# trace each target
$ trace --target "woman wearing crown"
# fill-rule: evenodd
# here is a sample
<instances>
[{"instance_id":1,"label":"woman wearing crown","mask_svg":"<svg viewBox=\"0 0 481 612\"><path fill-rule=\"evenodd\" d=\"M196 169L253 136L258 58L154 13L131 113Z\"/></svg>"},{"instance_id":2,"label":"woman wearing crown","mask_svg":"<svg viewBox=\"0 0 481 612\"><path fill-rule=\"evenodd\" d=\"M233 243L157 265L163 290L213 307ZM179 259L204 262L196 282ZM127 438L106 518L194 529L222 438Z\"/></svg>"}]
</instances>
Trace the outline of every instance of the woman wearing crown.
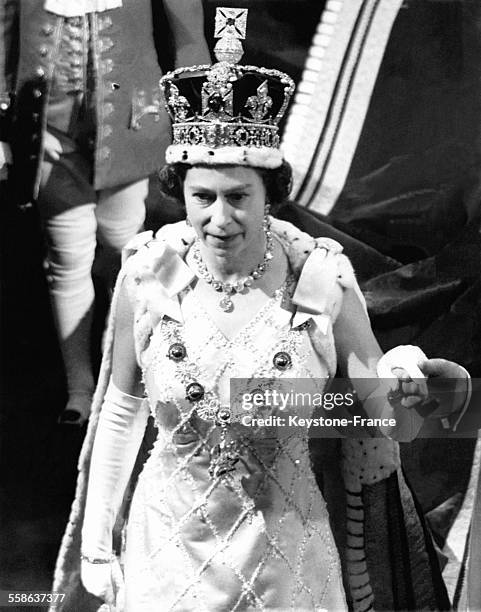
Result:
<instances>
[{"instance_id":1,"label":"woman wearing crown","mask_svg":"<svg viewBox=\"0 0 481 612\"><path fill-rule=\"evenodd\" d=\"M191 94L200 77L184 78L189 69L168 74L161 80L175 136L161 178L163 190L185 206L187 221L163 228L155 237L145 233L129 244L129 255L118 280L107 339L107 349L80 464L77 494L57 565L54 590L68 593L60 609L95 609L96 596L130 612L181 610L287 610L450 609L432 546L400 470L397 439L412 439L423 423L417 411L408 409L426 398L423 373L458 376L463 392L457 409L464 407L466 378L455 363L428 359L415 347L401 347L383 356L372 332L351 265L336 241L313 238L270 216L288 197L291 173L278 147L277 126L293 90L292 80L282 73L234 64L238 42L234 35L244 13L227 8L216 26L229 34L219 63L205 69L197 108ZM288 433L251 425L229 386L231 379L266 379L282 385L301 377L322 392L338 367L350 378L368 417L399 417L382 421L377 438L318 441L323 453L319 475L322 494L312 470L306 429ZM157 429L156 440L135 484L120 560L113 554L112 533L117 519L125 514L124 499L150 414ZM379 393L378 372L394 377L393 370L404 379L398 412L383 392ZM250 413L250 417L280 416L276 407L264 404ZM308 418L311 411L301 407L299 414Z\"/></svg>"}]
</instances>

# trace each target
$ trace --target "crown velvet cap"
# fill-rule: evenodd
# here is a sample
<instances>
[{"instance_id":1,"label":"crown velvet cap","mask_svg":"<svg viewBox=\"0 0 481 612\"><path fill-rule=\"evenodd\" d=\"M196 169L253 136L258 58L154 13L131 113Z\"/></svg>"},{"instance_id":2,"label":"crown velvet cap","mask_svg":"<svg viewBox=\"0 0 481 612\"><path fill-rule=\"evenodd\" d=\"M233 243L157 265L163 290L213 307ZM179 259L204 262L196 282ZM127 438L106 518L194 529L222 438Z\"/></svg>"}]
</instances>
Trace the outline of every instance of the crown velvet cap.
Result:
<instances>
[{"instance_id":1,"label":"crown velvet cap","mask_svg":"<svg viewBox=\"0 0 481 612\"><path fill-rule=\"evenodd\" d=\"M278 125L284 114L295 88L293 80L286 74L277 70L253 66L236 64L242 55L242 46L239 39L245 37L246 10L219 8L216 20L216 33L220 39L216 46L215 51L218 62L212 65L204 65L179 68L164 75L160 81L166 107L172 121L172 143L166 150L166 162L170 164L179 162L192 165L201 164L213 165L224 164L240 165L272 169L281 166L283 158L279 145L279 130Z\"/></svg>"}]
</instances>

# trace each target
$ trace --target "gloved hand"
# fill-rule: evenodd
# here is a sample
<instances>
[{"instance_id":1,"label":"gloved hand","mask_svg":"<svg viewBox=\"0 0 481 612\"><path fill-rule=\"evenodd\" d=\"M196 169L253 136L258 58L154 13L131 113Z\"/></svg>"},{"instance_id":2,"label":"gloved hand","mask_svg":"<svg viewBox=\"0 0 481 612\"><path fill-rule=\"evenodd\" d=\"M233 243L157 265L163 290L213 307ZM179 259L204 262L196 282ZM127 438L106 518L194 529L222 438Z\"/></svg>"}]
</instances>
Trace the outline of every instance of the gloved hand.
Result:
<instances>
[{"instance_id":1,"label":"gloved hand","mask_svg":"<svg viewBox=\"0 0 481 612\"><path fill-rule=\"evenodd\" d=\"M377 371L379 378L385 380L390 386L392 391L399 391L404 397L400 398L401 405L407 408L411 407L428 397L428 391L425 376L419 366L423 363L427 361L426 355L419 347L411 345L400 345L386 352L377 364Z\"/></svg>"},{"instance_id":2,"label":"gloved hand","mask_svg":"<svg viewBox=\"0 0 481 612\"><path fill-rule=\"evenodd\" d=\"M81 578L86 589L94 595L108 600L123 591L120 567L117 560L112 560L112 531L144 433L149 413L147 402L142 399L123 393L110 381L100 413L91 459L84 521L82 529L82 553ZM86 557L98 562L89 562Z\"/></svg>"},{"instance_id":3,"label":"gloved hand","mask_svg":"<svg viewBox=\"0 0 481 612\"><path fill-rule=\"evenodd\" d=\"M82 581L86 590L105 601L105 603L114 608L116 612L122 612L124 605L124 598L125 588L123 574L118 559L114 556L111 561L107 563L92 563L85 559L81 560L81 573Z\"/></svg>"},{"instance_id":4,"label":"gloved hand","mask_svg":"<svg viewBox=\"0 0 481 612\"><path fill-rule=\"evenodd\" d=\"M364 400L363 407L371 418L393 419L396 424L379 428L383 434L398 441L407 442L415 438L423 424L424 418L411 408L422 404L428 397L428 391L424 375L418 365L428 359L419 347L408 345L403 345L394 348L387 352L379 361L377 365L377 373L380 380L379 387Z\"/></svg>"},{"instance_id":5,"label":"gloved hand","mask_svg":"<svg viewBox=\"0 0 481 612\"><path fill-rule=\"evenodd\" d=\"M413 346L407 345L396 347L387 352L380 360L377 368L379 377L387 381L392 380L392 392L389 396L391 401L398 402L403 408L414 408L409 419L404 418L404 427L408 421L411 430L409 436L410 440L415 430L419 431L425 418L444 418L454 413L460 412L451 429L455 430L465 411L469 402L471 394L471 382L469 374L464 368L453 362L443 359L428 359L420 348ZM446 427L452 427L447 420L442 424Z\"/></svg>"}]
</instances>

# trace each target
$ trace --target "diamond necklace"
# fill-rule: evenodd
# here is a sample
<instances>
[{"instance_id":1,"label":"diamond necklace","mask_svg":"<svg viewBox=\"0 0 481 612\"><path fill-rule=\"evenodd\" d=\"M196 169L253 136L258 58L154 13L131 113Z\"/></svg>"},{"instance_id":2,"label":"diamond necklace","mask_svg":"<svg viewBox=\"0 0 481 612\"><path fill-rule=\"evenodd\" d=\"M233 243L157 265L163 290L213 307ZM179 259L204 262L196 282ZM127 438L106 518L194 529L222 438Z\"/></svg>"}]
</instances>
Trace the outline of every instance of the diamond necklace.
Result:
<instances>
[{"instance_id":1,"label":"diamond necklace","mask_svg":"<svg viewBox=\"0 0 481 612\"><path fill-rule=\"evenodd\" d=\"M202 258L200 251L200 242L198 238L195 241L193 247L193 258L198 270L199 276L204 279L206 283L211 284L215 291L225 294L219 302L219 307L225 312L232 312L234 308L234 304L231 297L234 293L239 293L251 286L253 282L261 277L266 271L273 256L273 240L269 218L265 217L263 223L263 227L266 243L266 248L263 259L249 275L242 279L237 280L235 283L225 283L217 279L211 274Z\"/></svg>"}]
</instances>

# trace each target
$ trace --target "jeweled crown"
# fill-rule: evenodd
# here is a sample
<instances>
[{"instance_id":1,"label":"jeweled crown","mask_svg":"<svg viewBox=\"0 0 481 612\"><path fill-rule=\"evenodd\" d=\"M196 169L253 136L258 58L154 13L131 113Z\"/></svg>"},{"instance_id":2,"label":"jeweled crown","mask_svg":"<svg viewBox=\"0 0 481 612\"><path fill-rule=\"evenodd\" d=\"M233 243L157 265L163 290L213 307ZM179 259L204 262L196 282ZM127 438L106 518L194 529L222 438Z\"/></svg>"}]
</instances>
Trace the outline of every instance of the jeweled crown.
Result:
<instances>
[{"instance_id":1,"label":"jeweled crown","mask_svg":"<svg viewBox=\"0 0 481 612\"><path fill-rule=\"evenodd\" d=\"M216 11L215 37L219 39L214 50L218 62L212 65L198 65L177 69L164 75L160 82L167 110L173 122L173 140L166 152L166 163L184 162L190 164L237 164L268 168L274 168L281 165L283 157L279 147L278 125L284 114L295 88L293 80L286 74L277 70L254 66L237 64L243 55L242 40L246 35L247 9L221 8Z\"/></svg>"}]
</instances>

